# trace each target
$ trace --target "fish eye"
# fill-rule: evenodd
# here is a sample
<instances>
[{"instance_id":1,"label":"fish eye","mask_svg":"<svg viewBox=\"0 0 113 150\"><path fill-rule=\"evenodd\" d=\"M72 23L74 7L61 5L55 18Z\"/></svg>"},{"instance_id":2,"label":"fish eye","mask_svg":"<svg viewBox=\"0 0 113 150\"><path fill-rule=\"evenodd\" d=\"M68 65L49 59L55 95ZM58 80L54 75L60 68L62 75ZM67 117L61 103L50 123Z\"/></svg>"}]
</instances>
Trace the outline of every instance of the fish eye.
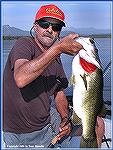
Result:
<instances>
[{"instance_id":1,"label":"fish eye","mask_svg":"<svg viewBox=\"0 0 113 150\"><path fill-rule=\"evenodd\" d=\"M93 45L94 43L94 38L89 38L89 40Z\"/></svg>"}]
</instances>

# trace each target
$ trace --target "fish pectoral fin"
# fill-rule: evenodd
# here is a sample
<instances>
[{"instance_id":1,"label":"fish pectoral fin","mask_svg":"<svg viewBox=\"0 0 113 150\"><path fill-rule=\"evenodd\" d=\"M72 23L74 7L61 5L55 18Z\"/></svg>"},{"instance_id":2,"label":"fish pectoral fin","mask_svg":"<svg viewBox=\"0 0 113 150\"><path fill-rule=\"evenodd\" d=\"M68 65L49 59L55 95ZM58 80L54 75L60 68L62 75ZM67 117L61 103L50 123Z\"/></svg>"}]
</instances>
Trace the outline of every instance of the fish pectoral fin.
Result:
<instances>
[{"instance_id":1,"label":"fish pectoral fin","mask_svg":"<svg viewBox=\"0 0 113 150\"><path fill-rule=\"evenodd\" d=\"M87 91L87 84L86 75L84 73L83 77L80 73L80 77L83 79L84 85Z\"/></svg>"},{"instance_id":2,"label":"fish pectoral fin","mask_svg":"<svg viewBox=\"0 0 113 150\"><path fill-rule=\"evenodd\" d=\"M82 121L75 112L74 110L72 116L71 120L72 118L72 123L76 125L81 125L82 123Z\"/></svg>"},{"instance_id":3,"label":"fish pectoral fin","mask_svg":"<svg viewBox=\"0 0 113 150\"><path fill-rule=\"evenodd\" d=\"M75 75L72 74L69 80L69 86L70 86L76 83L75 79Z\"/></svg>"}]
</instances>

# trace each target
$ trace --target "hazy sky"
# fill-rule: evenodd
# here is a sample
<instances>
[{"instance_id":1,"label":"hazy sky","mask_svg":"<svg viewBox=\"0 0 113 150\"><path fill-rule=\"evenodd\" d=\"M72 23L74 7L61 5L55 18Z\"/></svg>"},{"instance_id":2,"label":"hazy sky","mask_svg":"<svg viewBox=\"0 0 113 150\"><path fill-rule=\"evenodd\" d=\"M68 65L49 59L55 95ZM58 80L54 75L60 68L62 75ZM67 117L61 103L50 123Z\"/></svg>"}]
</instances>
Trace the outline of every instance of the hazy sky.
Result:
<instances>
[{"instance_id":1,"label":"hazy sky","mask_svg":"<svg viewBox=\"0 0 113 150\"><path fill-rule=\"evenodd\" d=\"M92 2L88 1L81 1L83 2L77 1L47 1L11 1L2 1L2 25L8 25L19 28L23 30L30 30L31 27L34 21L35 15L37 11L40 7L41 5L50 4L50 3L55 4L63 10L65 14L65 22L67 26L67 27L84 28L89 28L106 29L110 29L111 23L111 2L107 1L99 1L101 2L95 1Z\"/></svg>"}]
</instances>

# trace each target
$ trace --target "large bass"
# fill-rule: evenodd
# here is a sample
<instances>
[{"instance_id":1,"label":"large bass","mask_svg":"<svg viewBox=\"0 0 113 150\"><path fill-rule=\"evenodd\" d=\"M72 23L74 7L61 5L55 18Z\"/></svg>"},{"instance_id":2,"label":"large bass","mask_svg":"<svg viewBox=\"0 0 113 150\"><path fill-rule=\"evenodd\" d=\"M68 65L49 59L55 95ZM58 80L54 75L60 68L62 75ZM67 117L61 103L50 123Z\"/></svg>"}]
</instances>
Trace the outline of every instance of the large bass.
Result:
<instances>
[{"instance_id":1,"label":"large bass","mask_svg":"<svg viewBox=\"0 0 113 150\"><path fill-rule=\"evenodd\" d=\"M90 38L86 37L80 37L75 40L78 42L83 46L83 49L79 51L79 52L74 58L72 64L72 76L71 80L73 84L73 108L74 112L73 114L72 121L77 124L80 120L81 119L82 126L83 128L83 132L80 144L80 147L86 148L95 147L95 148L98 147L96 137L95 129L97 117L101 111L101 110L103 107L103 74L101 64L98 53L98 50L96 49L94 41Z\"/></svg>"}]
</instances>

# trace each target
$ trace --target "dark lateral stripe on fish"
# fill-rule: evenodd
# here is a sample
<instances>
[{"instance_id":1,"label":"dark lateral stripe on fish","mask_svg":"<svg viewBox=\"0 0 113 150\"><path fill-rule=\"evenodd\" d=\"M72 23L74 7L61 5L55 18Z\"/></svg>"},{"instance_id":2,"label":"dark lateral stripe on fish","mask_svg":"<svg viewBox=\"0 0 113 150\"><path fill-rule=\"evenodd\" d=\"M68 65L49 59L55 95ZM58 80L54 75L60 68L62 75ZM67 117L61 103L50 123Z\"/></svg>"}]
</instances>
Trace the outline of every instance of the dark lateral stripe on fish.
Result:
<instances>
[{"instance_id":1,"label":"dark lateral stripe on fish","mask_svg":"<svg viewBox=\"0 0 113 150\"><path fill-rule=\"evenodd\" d=\"M88 62L82 58L80 56L80 63L82 67L86 72L91 73L95 71L97 67L93 64Z\"/></svg>"}]
</instances>

